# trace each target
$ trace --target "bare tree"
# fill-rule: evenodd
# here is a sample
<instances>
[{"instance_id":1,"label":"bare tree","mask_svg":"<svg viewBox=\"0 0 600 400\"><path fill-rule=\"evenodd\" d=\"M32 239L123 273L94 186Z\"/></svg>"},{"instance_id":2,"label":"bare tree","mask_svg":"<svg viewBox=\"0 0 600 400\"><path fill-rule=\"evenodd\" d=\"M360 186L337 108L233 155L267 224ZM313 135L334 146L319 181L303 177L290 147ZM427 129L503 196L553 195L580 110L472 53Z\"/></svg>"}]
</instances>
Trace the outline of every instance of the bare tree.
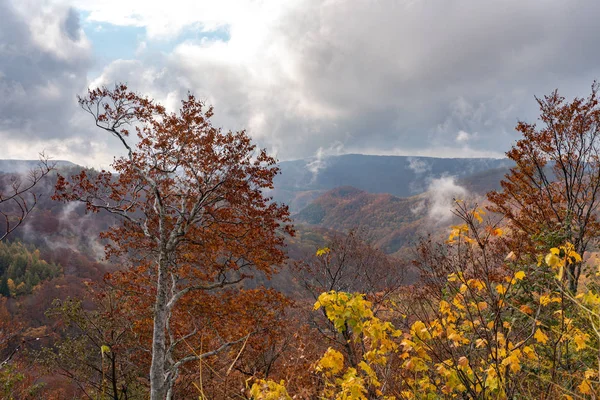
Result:
<instances>
[{"instance_id":1,"label":"bare tree","mask_svg":"<svg viewBox=\"0 0 600 400\"><path fill-rule=\"evenodd\" d=\"M54 169L54 163L51 163L46 155L41 153L39 164L28 172L24 177L17 174L6 175L5 179L0 188L0 217L3 221L4 229L0 233L0 241L4 240L13 231L24 222L26 218L36 206L41 195L34 190L41 180Z\"/></svg>"},{"instance_id":2,"label":"bare tree","mask_svg":"<svg viewBox=\"0 0 600 400\"><path fill-rule=\"evenodd\" d=\"M356 293L364 293L369 300L373 302L375 313L379 310L383 304L400 286L404 284L407 270L405 265L379 250L368 243L365 232L361 229L355 227L347 234L336 234L325 248L319 250L317 254L298 264L295 269L298 279L310 295L316 300L321 293L330 291ZM348 359L352 366L356 368L360 360L359 351L352 342L350 330L339 332L328 318L323 309L321 314L311 314L311 324L329 341L337 344L346 351Z\"/></svg>"}]
</instances>

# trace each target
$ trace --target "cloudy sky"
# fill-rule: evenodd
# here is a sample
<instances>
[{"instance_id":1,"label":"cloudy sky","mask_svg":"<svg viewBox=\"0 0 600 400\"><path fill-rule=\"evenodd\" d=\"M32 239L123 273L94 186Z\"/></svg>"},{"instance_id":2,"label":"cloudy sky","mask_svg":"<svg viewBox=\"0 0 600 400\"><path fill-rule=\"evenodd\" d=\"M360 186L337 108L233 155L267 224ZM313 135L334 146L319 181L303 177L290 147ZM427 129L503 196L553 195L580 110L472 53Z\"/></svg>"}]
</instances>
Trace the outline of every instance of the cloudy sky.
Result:
<instances>
[{"instance_id":1,"label":"cloudy sky","mask_svg":"<svg viewBox=\"0 0 600 400\"><path fill-rule=\"evenodd\" d=\"M329 154L352 153L418 155L453 157L501 156L518 137L513 129L518 119L535 120L537 111L534 95L544 95L557 88L567 97L586 95L593 79L600 77L600 2L596 0L497 0L172 0L159 2L143 0L0 0L0 158L35 158L43 149L56 159L67 159L89 166L106 167L119 150L113 139L93 128L90 117L76 107L76 96L90 87L122 81L175 110L181 97L189 90L216 107L215 124L233 130L246 128L256 141L283 160Z\"/></svg>"}]
</instances>

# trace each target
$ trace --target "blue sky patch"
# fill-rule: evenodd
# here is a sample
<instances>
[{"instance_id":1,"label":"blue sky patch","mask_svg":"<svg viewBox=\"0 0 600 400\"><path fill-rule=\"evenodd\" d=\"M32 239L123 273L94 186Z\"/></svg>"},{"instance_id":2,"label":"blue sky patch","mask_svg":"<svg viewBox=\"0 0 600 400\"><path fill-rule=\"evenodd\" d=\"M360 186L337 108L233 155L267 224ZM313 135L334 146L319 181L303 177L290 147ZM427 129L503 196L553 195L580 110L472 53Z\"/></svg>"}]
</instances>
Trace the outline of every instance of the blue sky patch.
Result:
<instances>
[{"instance_id":1,"label":"blue sky patch","mask_svg":"<svg viewBox=\"0 0 600 400\"><path fill-rule=\"evenodd\" d=\"M204 31L200 24L191 25L183 29L181 33L175 37L166 39L158 39L148 40L145 27L123 26L97 22L88 20L89 12L80 11L81 25L87 37L91 42L95 60L95 64L92 73L99 74L105 66L115 60L122 59L131 60L140 58L138 51L142 42L146 42L145 53L169 53L179 44L186 42L219 41L228 41L230 37L229 29L224 27L211 31Z\"/></svg>"}]
</instances>

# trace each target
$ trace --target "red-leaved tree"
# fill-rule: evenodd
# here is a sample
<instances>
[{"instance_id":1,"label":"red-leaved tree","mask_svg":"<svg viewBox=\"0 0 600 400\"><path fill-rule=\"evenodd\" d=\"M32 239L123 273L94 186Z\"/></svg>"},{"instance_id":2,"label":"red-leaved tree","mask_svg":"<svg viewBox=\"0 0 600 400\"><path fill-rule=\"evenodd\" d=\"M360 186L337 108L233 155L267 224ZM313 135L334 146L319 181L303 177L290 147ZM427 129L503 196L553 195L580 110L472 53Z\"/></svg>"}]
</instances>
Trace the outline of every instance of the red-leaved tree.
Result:
<instances>
[{"instance_id":1,"label":"red-leaved tree","mask_svg":"<svg viewBox=\"0 0 600 400\"><path fill-rule=\"evenodd\" d=\"M491 209L505 216L513 229L513 234L520 235L516 245L521 246L542 233L555 235L555 246L568 242L574 244L576 253L583 254L590 246L598 243L600 228L598 214L600 203L600 107L598 93L600 85L595 81L588 98L576 98L569 102L556 91L542 98L536 98L540 108L539 124L519 122L516 128L523 136L506 155L516 163L501 183L502 192L491 191L487 196L492 204ZM568 286L571 292L576 293L583 263L572 263L567 268Z\"/></svg>"},{"instance_id":2,"label":"red-leaved tree","mask_svg":"<svg viewBox=\"0 0 600 400\"><path fill-rule=\"evenodd\" d=\"M112 165L115 173L103 171L94 176L82 172L69 180L59 175L55 196L59 200L84 202L90 212L105 210L122 218L122 223L102 235L111 241L107 248L107 256L127 256L138 273L151 278L153 283L149 289L154 295L150 383L152 400L172 398L174 384L183 365L216 354L244 341L245 337L222 343L219 347L190 352L185 345L197 330L181 333L173 329L171 319L181 302L199 291L212 292L237 284L257 271L269 275L286 259L282 247L285 234L293 234L287 208L270 201L262 192L272 187L273 178L278 172L276 161L263 150L258 150L244 131L226 132L212 126L210 120L213 110L189 94L178 113L167 112L164 107L147 98L128 90L125 85L118 85L113 89L102 88L91 90L79 102L83 109L91 114L97 126L117 139L125 149L126 156L116 159ZM132 140L132 131L139 140Z\"/></svg>"}]
</instances>

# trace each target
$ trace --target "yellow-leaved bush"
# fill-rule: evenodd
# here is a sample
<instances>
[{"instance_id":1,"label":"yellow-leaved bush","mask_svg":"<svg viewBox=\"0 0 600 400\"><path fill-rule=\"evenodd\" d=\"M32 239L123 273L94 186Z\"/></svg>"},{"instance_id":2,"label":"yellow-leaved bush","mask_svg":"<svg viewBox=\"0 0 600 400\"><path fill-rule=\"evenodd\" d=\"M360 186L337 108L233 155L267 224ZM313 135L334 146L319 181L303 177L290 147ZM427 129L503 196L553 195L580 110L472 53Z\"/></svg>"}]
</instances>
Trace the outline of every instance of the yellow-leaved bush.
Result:
<instances>
[{"instance_id":1,"label":"yellow-leaved bush","mask_svg":"<svg viewBox=\"0 0 600 400\"><path fill-rule=\"evenodd\" d=\"M250 398L257 400L291 400L283 381L279 383L273 381L260 379L260 380L255 381L249 391Z\"/></svg>"},{"instance_id":2,"label":"yellow-leaved bush","mask_svg":"<svg viewBox=\"0 0 600 400\"><path fill-rule=\"evenodd\" d=\"M350 334L351 340L360 345L356 348L364 349L359 360L349 363L354 365L346 367L342 353L330 347L316 365L316 370L324 375L325 389L323 394L326 398L345 399L366 399L371 398L369 394L381 395L381 383L377 376L376 368L387 364L389 354L397 350L399 344L393 339L401 336L402 332L394 328L390 322L383 321L374 315L371 303L365 299L363 295L331 291L320 295L314 307L315 311L322 308L338 332L346 332Z\"/></svg>"},{"instance_id":3,"label":"yellow-leaved bush","mask_svg":"<svg viewBox=\"0 0 600 400\"><path fill-rule=\"evenodd\" d=\"M501 238L503 229L493 226L477 231L479 224L483 224L482 211L476 208L465 220L466 224L454 226L446 244L448 252L461 247L459 257L452 256L459 268L449 273L437 296L417 300L402 310L388 310L386 317L408 313L403 332L375 315L370 302L361 294L331 291L320 295L313 308L325 313L333 328L355 343L358 355L355 359L348 359L340 349L330 347L315 364L315 371L322 376L324 385L320 398L341 400L473 398L482 399L533 398L597 398L599 391L600 295L595 281L600 273L594 274L581 293L572 295L565 287L564 270L568 264L583 262L570 243L551 248L546 254L518 259L512 252L491 267L493 257L490 243ZM265 397L266 383L261 381L254 384L251 393L254 399L288 398L284 397ZM256 387L264 388L259 397ZM401 304L401 295L394 303ZM542 281L539 276L550 276Z\"/></svg>"}]
</instances>

